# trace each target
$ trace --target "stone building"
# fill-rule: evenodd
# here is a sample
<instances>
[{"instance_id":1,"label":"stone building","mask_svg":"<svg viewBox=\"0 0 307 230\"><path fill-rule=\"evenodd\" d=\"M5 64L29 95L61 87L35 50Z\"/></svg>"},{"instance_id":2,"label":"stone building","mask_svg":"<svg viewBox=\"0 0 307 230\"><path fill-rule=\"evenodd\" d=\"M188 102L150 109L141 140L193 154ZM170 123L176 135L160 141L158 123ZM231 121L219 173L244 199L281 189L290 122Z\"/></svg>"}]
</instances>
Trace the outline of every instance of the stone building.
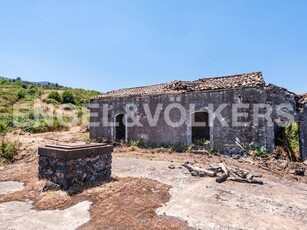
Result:
<instances>
[{"instance_id":1,"label":"stone building","mask_svg":"<svg viewBox=\"0 0 307 230\"><path fill-rule=\"evenodd\" d=\"M306 102L298 95L283 88L270 84L266 84L260 72L223 77L205 78L193 81L177 81L148 86L115 90L104 94L91 100L91 117L90 138L107 138L111 140L140 140L145 143L168 144L190 144L197 138L207 139L213 149L223 151L236 146L236 139L245 145L252 143L256 146L265 148L272 152L276 143L276 131L280 124L295 122L299 124L300 130L301 156L306 156L307 115Z\"/></svg>"}]
</instances>

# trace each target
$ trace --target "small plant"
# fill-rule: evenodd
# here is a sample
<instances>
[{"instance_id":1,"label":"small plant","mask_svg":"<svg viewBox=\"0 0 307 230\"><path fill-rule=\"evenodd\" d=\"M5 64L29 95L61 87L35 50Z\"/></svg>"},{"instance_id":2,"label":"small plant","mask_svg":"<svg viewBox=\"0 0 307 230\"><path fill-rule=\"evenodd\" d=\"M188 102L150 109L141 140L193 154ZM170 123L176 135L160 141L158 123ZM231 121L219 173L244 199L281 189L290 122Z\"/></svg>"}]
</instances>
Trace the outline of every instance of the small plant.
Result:
<instances>
[{"instance_id":1,"label":"small plant","mask_svg":"<svg viewBox=\"0 0 307 230\"><path fill-rule=\"evenodd\" d=\"M19 146L20 148L20 143L18 142L13 142L9 141L3 137L2 138L0 144L0 162L2 162L6 161L10 163L13 162L14 158L14 157L17 153Z\"/></svg>"},{"instance_id":2,"label":"small plant","mask_svg":"<svg viewBox=\"0 0 307 230\"><path fill-rule=\"evenodd\" d=\"M130 143L129 143L131 147L143 147L144 146L142 142L139 140L130 140Z\"/></svg>"},{"instance_id":3,"label":"small plant","mask_svg":"<svg viewBox=\"0 0 307 230\"><path fill-rule=\"evenodd\" d=\"M258 157L266 158L270 156L269 155L265 147L263 146L259 148L256 148L255 150L257 158Z\"/></svg>"},{"instance_id":4,"label":"small plant","mask_svg":"<svg viewBox=\"0 0 307 230\"><path fill-rule=\"evenodd\" d=\"M250 155L253 155L255 157L268 158L270 155L266 148L264 146L258 147L255 146L254 143L252 143L247 146L246 146L244 151L246 151L248 153L253 153Z\"/></svg>"},{"instance_id":5,"label":"small plant","mask_svg":"<svg viewBox=\"0 0 307 230\"><path fill-rule=\"evenodd\" d=\"M181 143L178 143L173 146L173 147L175 151L180 153L184 152L188 150L188 146L185 145Z\"/></svg>"},{"instance_id":6,"label":"small plant","mask_svg":"<svg viewBox=\"0 0 307 230\"><path fill-rule=\"evenodd\" d=\"M124 140L120 140L119 146L120 145L122 147L127 146L127 142Z\"/></svg>"},{"instance_id":7,"label":"small plant","mask_svg":"<svg viewBox=\"0 0 307 230\"><path fill-rule=\"evenodd\" d=\"M130 146L133 147L138 147L139 143L139 140L130 140Z\"/></svg>"},{"instance_id":8,"label":"small plant","mask_svg":"<svg viewBox=\"0 0 307 230\"><path fill-rule=\"evenodd\" d=\"M8 127L6 122L1 120L0 121L0 134L2 134L8 131Z\"/></svg>"},{"instance_id":9,"label":"small plant","mask_svg":"<svg viewBox=\"0 0 307 230\"><path fill-rule=\"evenodd\" d=\"M195 147L195 143L194 145L193 143L189 145L188 148L189 153L190 152L195 149L196 145Z\"/></svg>"}]
</instances>

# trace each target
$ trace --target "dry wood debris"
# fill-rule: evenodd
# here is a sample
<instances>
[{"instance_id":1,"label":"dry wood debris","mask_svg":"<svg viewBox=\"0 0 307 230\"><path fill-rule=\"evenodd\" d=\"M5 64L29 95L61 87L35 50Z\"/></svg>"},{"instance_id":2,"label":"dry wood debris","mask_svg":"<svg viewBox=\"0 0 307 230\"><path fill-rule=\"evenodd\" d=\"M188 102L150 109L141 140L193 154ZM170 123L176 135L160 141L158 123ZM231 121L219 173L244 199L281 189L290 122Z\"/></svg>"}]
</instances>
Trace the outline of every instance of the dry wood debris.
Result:
<instances>
[{"instance_id":1,"label":"dry wood debris","mask_svg":"<svg viewBox=\"0 0 307 230\"><path fill-rule=\"evenodd\" d=\"M188 169L192 176L198 176L203 177L205 176L216 177L216 182L218 183L222 183L226 181L228 179L235 182L246 183L258 184L262 185L263 181L259 179L257 179L262 177L261 173L252 172L248 170L239 168L240 167L229 167L229 168L223 163L221 163L217 166L213 166L207 169L204 169L199 167L193 166L191 163L187 162L184 164L182 164L182 166Z\"/></svg>"}]
</instances>

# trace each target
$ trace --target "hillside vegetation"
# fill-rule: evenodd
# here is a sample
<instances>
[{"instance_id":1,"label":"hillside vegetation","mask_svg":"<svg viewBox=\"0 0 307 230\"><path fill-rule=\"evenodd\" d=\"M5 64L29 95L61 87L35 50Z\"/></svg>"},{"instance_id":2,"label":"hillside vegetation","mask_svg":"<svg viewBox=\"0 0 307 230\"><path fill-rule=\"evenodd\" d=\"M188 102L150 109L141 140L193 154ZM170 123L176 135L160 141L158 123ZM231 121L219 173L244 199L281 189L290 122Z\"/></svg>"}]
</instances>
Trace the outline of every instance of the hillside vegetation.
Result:
<instances>
[{"instance_id":1,"label":"hillside vegetation","mask_svg":"<svg viewBox=\"0 0 307 230\"><path fill-rule=\"evenodd\" d=\"M70 125L76 125L76 121L80 123L88 119L88 110L86 106L91 98L100 94L100 92L91 90L77 89L60 86L57 84L48 83L44 85L28 82L24 82L19 78L11 80L1 78L0 81L0 134L19 128L24 131L34 133L52 131L63 130L67 129Z\"/></svg>"}]
</instances>

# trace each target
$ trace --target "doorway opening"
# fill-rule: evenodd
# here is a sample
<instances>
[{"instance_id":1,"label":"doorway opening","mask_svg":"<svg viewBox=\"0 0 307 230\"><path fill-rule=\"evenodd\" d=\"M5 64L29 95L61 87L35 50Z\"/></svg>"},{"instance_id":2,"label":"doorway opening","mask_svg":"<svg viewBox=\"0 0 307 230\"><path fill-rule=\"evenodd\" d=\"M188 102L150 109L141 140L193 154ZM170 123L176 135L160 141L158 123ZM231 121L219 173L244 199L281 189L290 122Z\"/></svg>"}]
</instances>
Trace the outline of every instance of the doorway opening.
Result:
<instances>
[{"instance_id":1,"label":"doorway opening","mask_svg":"<svg viewBox=\"0 0 307 230\"><path fill-rule=\"evenodd\" d=\"M115 130L115 140L118 141L122 140L126 140L126 128L124 118L125 120L125 115L123 114L119 114L115 116L115 123L116 121Z\"/></svg>"},{"instance_id":2,"label":"doorway opening","mask_svg":"<svg viewBox=\"0 0 307 230\"><path fill-rule=\"evenodd\" d=\"M209 114L206 112L196 112L192 114L192 143L196 143L200 141L204 142L205 141L210 141L210 135L209 118Z\"/></svg>"}]
</instances>

